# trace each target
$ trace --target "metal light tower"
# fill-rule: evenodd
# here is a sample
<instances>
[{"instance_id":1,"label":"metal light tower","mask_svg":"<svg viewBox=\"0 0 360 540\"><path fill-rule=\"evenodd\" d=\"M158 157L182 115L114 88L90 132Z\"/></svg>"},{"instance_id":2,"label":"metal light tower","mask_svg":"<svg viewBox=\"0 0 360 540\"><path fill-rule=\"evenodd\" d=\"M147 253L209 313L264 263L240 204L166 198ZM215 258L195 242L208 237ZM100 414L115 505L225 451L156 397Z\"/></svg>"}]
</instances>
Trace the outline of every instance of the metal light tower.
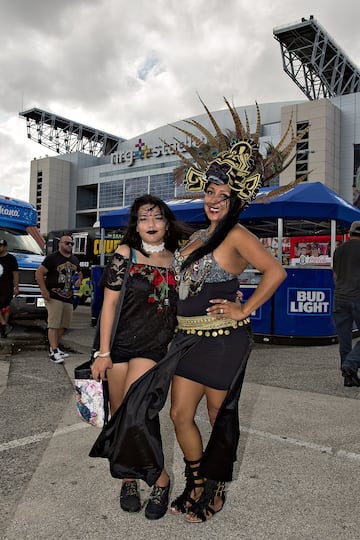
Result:
<instances>
[{"instance_id":1,"label":"metal light tower","mask_svg":"<svg viewBox=\"0 0 360 540\"><path fill-rule=\"evenodd\" d=\"M19 115L26 118L27 124L27 137L60 154L64 154L78 151L90 154L98 157L109 155L117 150L118 143L124 141L124 139L59 116L37 108L35 108L19 113Z\"/></svg>"},{"instance_id":2,"label":"metal light tower","mask_svg":"<svg viewBox=\"0 0 360 540\"><path fill-rule=\"evenodd\" d=\"M274 28L273 32L275 39L279 41L282 54L284 70L310 100L315 100L360 92L360 72L338 45L311 15L308 21L304 17L300 22L281 27Z\"/></svg>"}]
</instances>

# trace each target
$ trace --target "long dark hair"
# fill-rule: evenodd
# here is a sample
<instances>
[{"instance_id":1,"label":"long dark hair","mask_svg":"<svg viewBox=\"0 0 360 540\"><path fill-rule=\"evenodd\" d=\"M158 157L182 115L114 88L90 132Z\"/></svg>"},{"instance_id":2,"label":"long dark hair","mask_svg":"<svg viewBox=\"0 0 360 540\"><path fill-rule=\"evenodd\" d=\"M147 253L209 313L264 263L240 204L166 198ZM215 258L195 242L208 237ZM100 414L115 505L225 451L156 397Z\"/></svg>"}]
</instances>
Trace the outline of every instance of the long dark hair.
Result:
<instances>
[{"instance_id":1,"label":"long dark hair","mask_svg":"<svg viewBox=\"0 0 360 540\"><path fill-rule=\"evenodd\" d=\"M238 223L239 214L243 209L244 203L237 196L236 192L231 191L229 202L229 208L227 213L218 223L215 230L207 242L189 255L182 264L182 269L187 267L207 254L215 250L223 241L232 228Z\"/></svg>"},{"instance_id":2,"label":"long dark hair","mask_svg":"<svg viewBox=\"0 0 360 540\"><path fill-rule=\"evenodd\" d=\"M143 250L141 238L137 231L138 213L141 206L148 204L158 207L162 215L165 219L167 223L167 230L164 240L165 248L173 253L179 246L180 241L188 238L192 231L192 229L185 224L177 220L176 216L163 200L151 194L144 194L134 200L130 210L130 215L128 225L120 244L125 244L132 248L137 250L146 256L150 255Z\"/></svg>"}]
</instances>

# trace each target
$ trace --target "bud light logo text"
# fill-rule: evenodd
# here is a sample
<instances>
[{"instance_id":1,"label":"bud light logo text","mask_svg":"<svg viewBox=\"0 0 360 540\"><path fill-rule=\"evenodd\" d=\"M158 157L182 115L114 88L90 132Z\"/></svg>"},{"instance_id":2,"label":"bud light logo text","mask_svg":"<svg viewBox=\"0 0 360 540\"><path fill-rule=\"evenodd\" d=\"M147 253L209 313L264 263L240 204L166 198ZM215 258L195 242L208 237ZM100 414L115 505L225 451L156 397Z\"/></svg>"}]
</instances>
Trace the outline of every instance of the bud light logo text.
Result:
<instances>
[{"instance_id":1,"label":"bud light logo text","mask_svg":"<svg viewBox=\"0 0 360 540\"><path fill-rule=\"evenodd\" d=\"M329 315L331 310L331 301L332 289L306 289L288 288L288 314L295 315Z\"/></svg>"}]
</instances>

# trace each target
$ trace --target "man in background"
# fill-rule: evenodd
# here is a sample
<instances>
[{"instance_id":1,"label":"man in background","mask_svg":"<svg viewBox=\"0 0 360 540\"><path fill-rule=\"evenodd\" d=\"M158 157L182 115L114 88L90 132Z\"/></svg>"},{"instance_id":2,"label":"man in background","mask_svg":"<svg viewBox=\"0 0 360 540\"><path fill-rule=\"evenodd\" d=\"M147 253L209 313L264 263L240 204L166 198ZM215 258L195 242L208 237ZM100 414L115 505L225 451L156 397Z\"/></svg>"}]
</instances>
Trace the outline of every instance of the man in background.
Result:
<instances>
[{"instance_id":1,"label":"man in background","mask_svg":"<svg viewBox=\"0 0 360 540\"><path fill-rule=\"evenodd\" d=\"M349 232L349 240L335 249L333 257L333 268L335 284L333 316L338 336L341 362L341 368L344 379L344 386L360 386L360 380L358 376L358 371L360 367L360 340L352 348L352 335L353 325L354 321L360 331L360 221L356 221L351 224Z\"/></svg>"},{"instance_id":2,"label":"man in background","mask_svg":"<svg viewBox=\"0 0 360 540\"><path fill-rule=\"evenodd\" d=\"M0 338L6 338L8 333L13 329L8 323L10 312L10 304L13 297L19 294L19 279L18 264L16 258L7 251L7 241L4 239L0 239Z\"/></svg>"},{"instance_id":3,"label":"man in background","mask_svg":"<svg viewBox=\"0 0 360 540\"><path fill-rule=\"evenodd\" d=\"M63 352L60 348L60 342L65 330L70 327L73 313L73 275L78 272L78 279L75 286L79 287L83 276L80 268L78 259L72 254L72 250L74 243L72 237L67 235L61 237L59 243L58 251L47 256L36 271L35 276L43 297L45 301L48 313L48 339L50 347L50 358L55 363L62 363L68 354Z\"/></svg>"}]
</instances>

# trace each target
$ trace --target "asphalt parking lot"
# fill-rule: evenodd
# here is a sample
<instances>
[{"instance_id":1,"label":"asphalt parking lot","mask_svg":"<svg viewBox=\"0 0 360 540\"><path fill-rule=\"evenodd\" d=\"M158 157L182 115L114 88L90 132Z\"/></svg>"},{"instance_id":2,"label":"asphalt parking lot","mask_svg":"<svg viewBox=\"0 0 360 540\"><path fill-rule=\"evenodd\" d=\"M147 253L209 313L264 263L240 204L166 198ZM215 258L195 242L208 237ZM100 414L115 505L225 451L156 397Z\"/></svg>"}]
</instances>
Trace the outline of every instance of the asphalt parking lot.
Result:
<instances>
[{"instance_id":1,"label":"asphalt parking lot","mask_svg":"<svg viewBox=\"0 0 360 540\"><path fill-rule=\"evenodd\" d=\"M240 404L241 438L233 482L228 485L227 501L222 512L204 524L188 524L179 516L167 515L157 522L148 522L142 513L129 515L120 510L118 505L119 481L110 477L106 460L90 459L87 454L99 431L82 422L77 415L71 380L74 367L87 359L94 330L89 324L89 307L81 306L75 313L73 328L65 335L64 343L71 354L64 365L51 365L44 342L35 338L38 348L31 345L34 334L22 340L28 346L20 347L16 335L10 338L15 345L13 355L0 357L1 383L0 394L1 510L0 527L4 540L44 538L51 539L166 539L170 538L219 539L349 539L359 539L360 518L359 513L360 433L359 421L360 389L343 387L339 369L337 345L302 347L256 344L249 363ZM168 402L161 415L161 421L167 467L172 481L172 496L183 490L183 464L168 414ZM201 406L198 421L205 440L209 433L206 410ZM144 503L150 488L142 483L141 492Z\"/></svg>"}]
</instances>

